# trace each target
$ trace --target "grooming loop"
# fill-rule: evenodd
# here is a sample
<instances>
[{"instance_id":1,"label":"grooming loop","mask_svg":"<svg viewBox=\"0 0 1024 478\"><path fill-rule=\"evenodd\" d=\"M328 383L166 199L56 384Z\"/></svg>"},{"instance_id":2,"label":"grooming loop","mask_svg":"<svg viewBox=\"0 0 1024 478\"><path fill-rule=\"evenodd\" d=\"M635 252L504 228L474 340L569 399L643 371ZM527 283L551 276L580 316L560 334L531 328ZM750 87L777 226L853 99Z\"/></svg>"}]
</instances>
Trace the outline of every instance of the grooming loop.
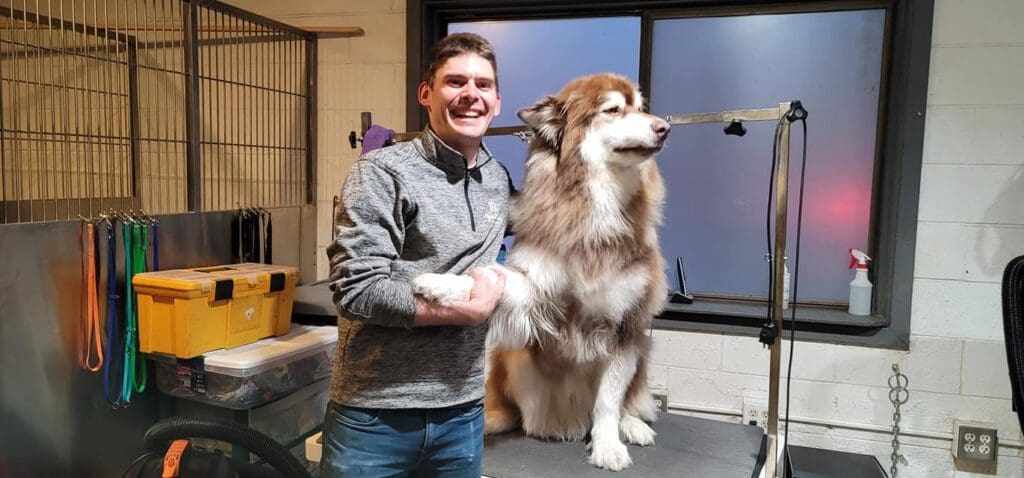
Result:
<instances>
[{"instance_id":1,"label":"grooming loop","mask_svg":"<svg viewBox=\"0 0 1024 478\"><path fill-rule=\"evenodd\" d=\"M784 276L784 261L777 261L772 258L785 257L787 222L790 132L790 122L785 119L800 102L782 102L773 108L739 110L681 115L670 115L665 118L672 125L719 123L725 125L725 134L742 136L745 131L741 123L753 121L774 121L777 125L774 154L778 154L778 163L775 172L775 215L774 250L765 254L765 259L772 267L770 298L781 298L783 294ZM761 332L760 339L770 350L768 421L767 425L768 443L765 467L767 477L781 476L778 459L779 400L781 357L780 336L783 329L782 300L770 300L771 306L766 323Z\"/></svg>"}]
</instances>

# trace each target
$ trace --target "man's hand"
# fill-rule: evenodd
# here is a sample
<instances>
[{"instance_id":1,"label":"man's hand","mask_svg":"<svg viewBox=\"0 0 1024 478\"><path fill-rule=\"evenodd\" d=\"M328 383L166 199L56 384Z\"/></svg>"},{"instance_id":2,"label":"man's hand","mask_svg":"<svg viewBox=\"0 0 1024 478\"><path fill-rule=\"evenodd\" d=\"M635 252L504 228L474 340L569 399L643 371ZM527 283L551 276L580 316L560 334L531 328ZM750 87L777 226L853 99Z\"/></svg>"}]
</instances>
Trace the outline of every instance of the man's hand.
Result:
<instances>
[{"instance_id":1,"label":"man's hand","mask_svg":"<svg viewBox=\"0 0 1024 478\"><path fill-rule=\"evenodd\" d=\"M426 300L418 299L414 326L437 326L441 325L460 326L474 326L482 323L488 319L497 306L503 295L505 282L505 274L498 268L491 268L486 271L476 267L466 273L475 280L467 300L457 300L445 306Z\"/></svg>"},{"instance_id":2,"label":"man's hand","mask_svg":"<svg viewBox=\"0 0 1024 478\"><path fill-rule=\"evenodd\" d=\"M465 307L466 316L472 322L468 325L476 325L488 319L497 306L503 295L506 278L503 272L496 267L485 271L479 268L474 268L467 273L474 278L474 285L470 292L469 300L457 305Z\"/></svg>"}]
</instances>

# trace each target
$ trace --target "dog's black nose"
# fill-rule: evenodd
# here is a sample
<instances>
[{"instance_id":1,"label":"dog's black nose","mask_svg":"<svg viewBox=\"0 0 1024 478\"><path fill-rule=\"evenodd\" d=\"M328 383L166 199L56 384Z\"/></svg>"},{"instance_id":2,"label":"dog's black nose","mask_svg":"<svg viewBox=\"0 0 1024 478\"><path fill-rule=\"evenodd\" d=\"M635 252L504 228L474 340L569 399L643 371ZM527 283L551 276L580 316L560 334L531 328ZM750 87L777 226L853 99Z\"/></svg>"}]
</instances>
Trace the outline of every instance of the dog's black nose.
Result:
<instances>
[{"instance_id":1,"label":"dog's black nose","mask_svg":"<svg viewBox=\"0 0 1024 478\"><path fill-rule=\"evenodd\" d=\"M657 135L662 136L667 135L670 130L670 124L666 121L660 118L656 118L656 120L652 123L652 127L654 131Z\"/></svg>"}]
</instances>

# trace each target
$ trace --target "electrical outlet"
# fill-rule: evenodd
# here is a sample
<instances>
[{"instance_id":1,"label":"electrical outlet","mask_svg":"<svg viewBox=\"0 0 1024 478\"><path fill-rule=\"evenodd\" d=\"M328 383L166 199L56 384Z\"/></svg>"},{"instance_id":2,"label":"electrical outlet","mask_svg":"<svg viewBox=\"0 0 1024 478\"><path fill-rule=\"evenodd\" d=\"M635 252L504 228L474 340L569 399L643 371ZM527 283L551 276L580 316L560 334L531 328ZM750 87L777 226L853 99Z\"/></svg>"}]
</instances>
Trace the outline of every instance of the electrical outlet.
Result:
<instances>
[{"instance_id":1,"label":"electrical outlet","mask_svg":"<svg viewBox=\"0 0 1024 478\"><path fill-rule=\"evenodd\" d=\"M990 424L962 421L955 421L953 431L954 437L952 451L955 466L957 470L982 474L996 474L998 455L998 440L997 429Z\"/></svg>"},{"instance_id":2,"label":"electrical outlet","mask_svg":"<svg viewBox=\"0 0 1024 478\"><path fill-rule=\"evenodd\" d=\"M768 407L767 398L753 397L744 397L743 402L743 415L742 420L744 424L756 426L767 429L768 416Z\"/></svg>"},{"instance_id":3,"label":"electrical outlet","mask_svg":"<svg viewBox=\"0 0 1024 478\"><path fill-rule=\"evenodd\" d=\"M668 405L667 390L652 390L651 392L656 406L659 411L663 413L668 413Z\"/></svg>"}]
</instances>

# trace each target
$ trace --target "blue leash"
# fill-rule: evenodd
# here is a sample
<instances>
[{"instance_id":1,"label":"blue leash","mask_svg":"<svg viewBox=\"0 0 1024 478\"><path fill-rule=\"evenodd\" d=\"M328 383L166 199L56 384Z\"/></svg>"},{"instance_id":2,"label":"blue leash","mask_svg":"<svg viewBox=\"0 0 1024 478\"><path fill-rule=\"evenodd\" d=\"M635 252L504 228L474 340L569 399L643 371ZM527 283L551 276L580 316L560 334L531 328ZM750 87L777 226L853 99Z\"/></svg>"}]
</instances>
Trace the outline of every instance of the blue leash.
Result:
<instances>
[{"instance_id":1,"label":"blue leash","mask_svg":"<svg viewBox=\"0 0 1024 478\"><path fill-rule=\"evenodd\" d=\"M121 375L120 350L120 339L117 321L117 281L115 225L107 221L107 228L108 257L107 272L108 278L107 337L106 348L105 352L107 359L104 363L103 372L103 383L105 398L115 409L120 408Z\"/></svg>"},{"instance_id":2,"label":"blue leash","mask_svg":"<svg viewBox=\"0 0 1024 478\"><path fill-rule=\"evenodd\" d=\"M159 235L159 229L158 224L154 222L151 227L152 227L152 242L153 248L152 271L159 271L159 243L158 239Z\"/></svg>"}]
</instances>

